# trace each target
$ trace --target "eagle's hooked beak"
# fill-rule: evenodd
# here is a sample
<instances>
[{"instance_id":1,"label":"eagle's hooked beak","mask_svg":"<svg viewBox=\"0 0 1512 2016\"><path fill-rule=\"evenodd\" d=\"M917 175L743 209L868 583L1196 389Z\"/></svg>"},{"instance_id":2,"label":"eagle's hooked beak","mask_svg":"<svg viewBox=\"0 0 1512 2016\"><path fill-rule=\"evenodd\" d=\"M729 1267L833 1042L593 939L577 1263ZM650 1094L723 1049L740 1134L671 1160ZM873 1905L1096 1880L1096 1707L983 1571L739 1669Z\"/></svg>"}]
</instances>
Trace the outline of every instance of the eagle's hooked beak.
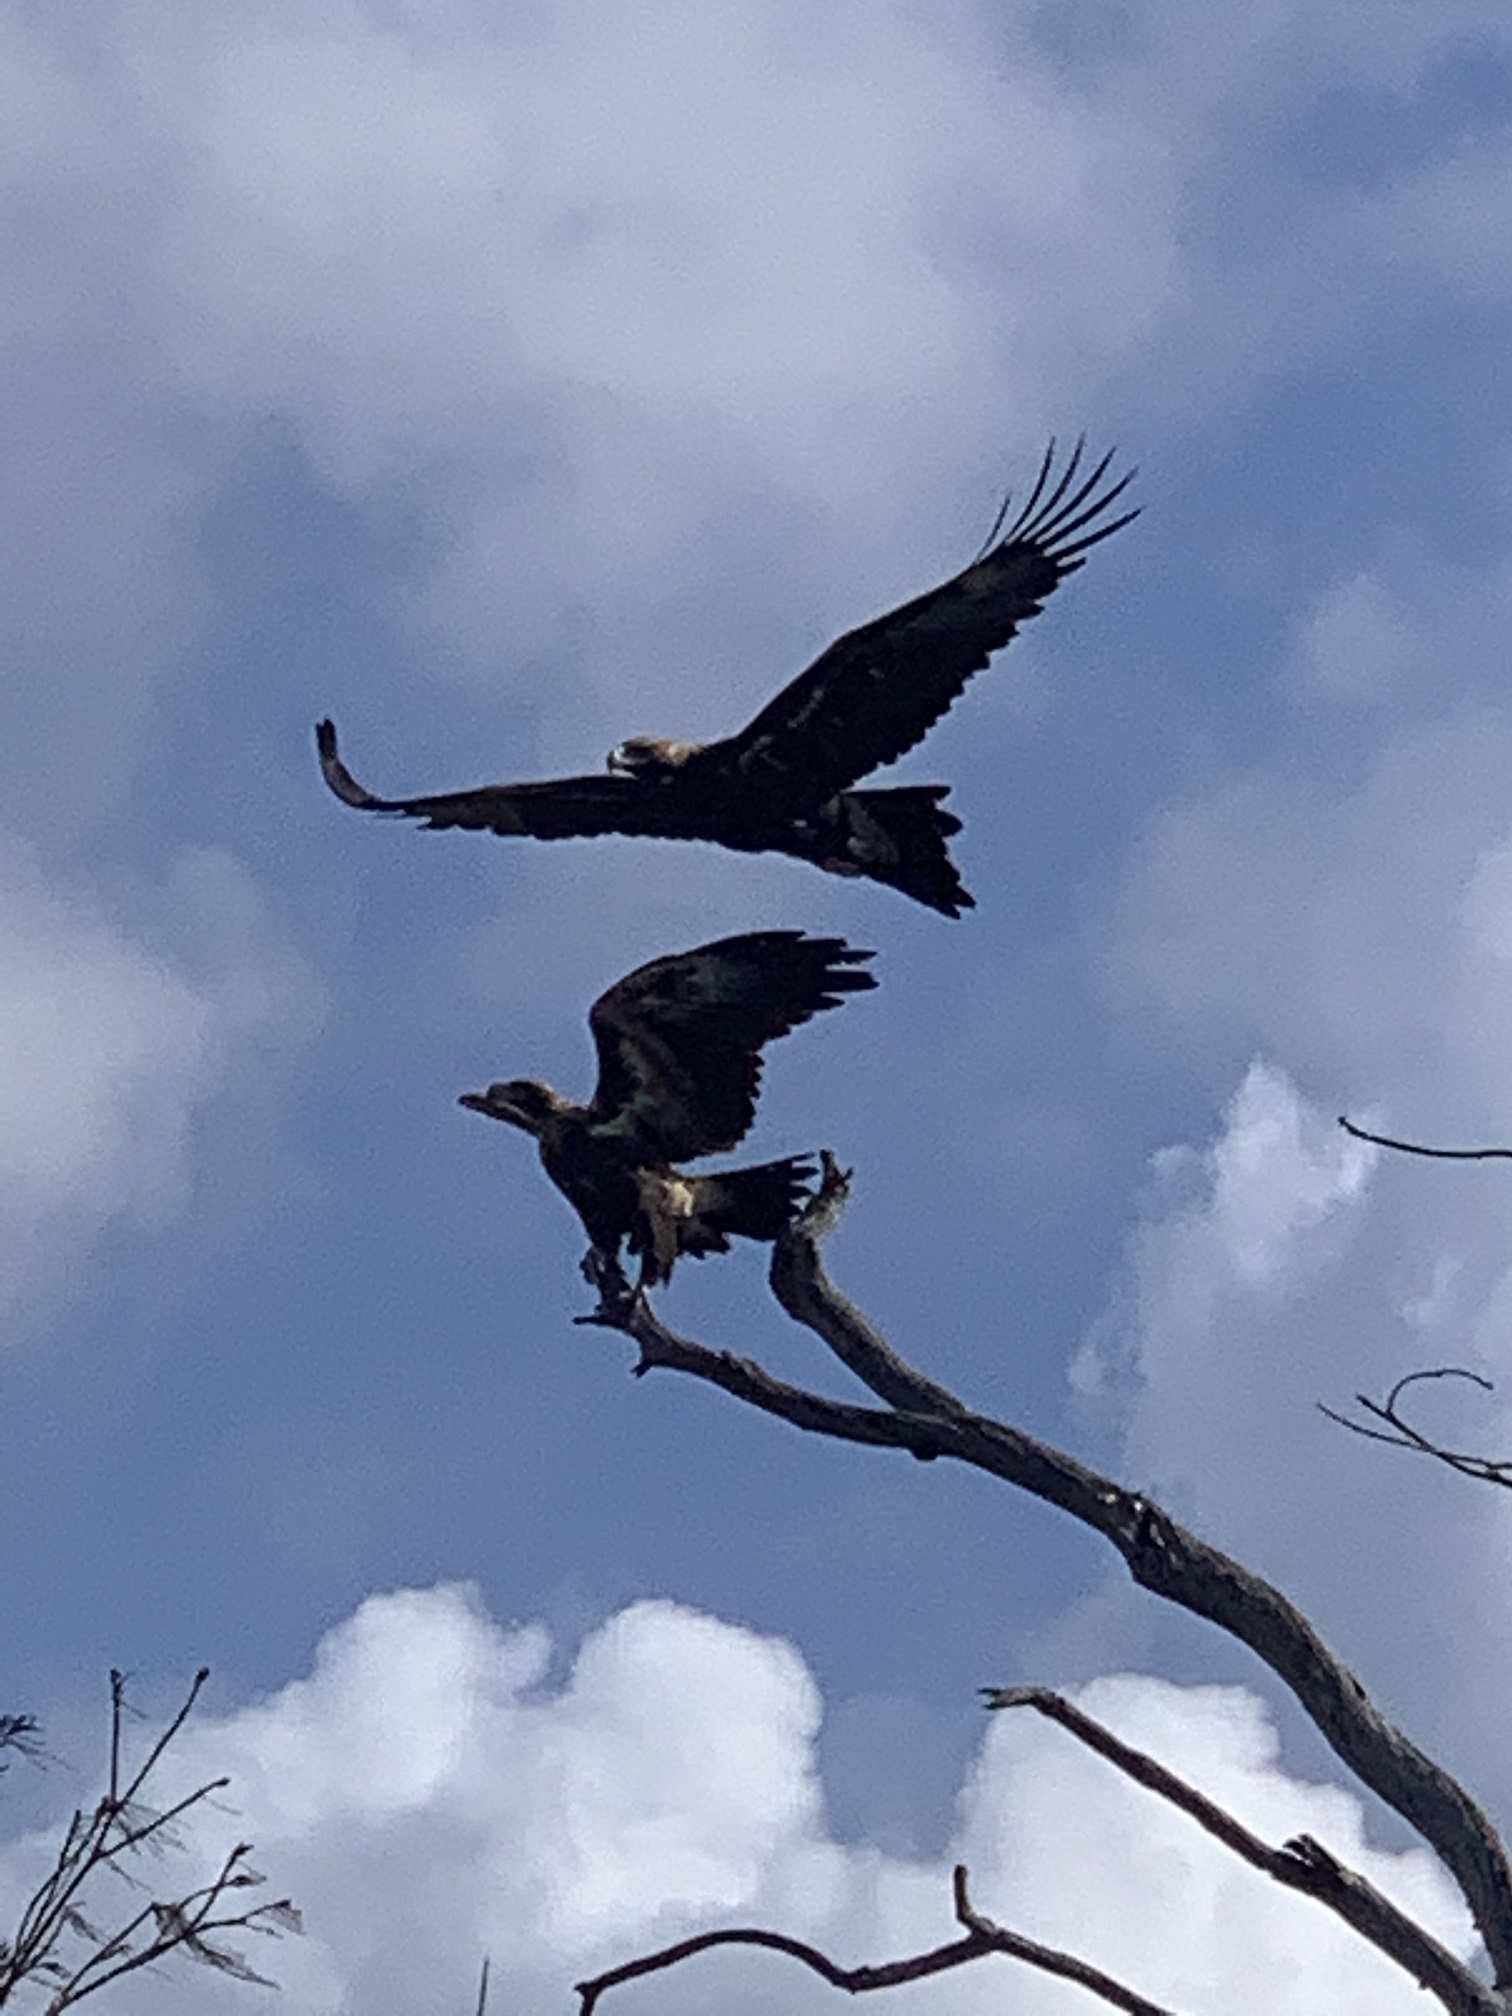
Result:
<instances>
[{"instance_id":1,"label":"eagle's hooked beak","mask_svg":"<svg viewBox=\"0 0 1512 2016\"><path fill-rule=\"evenodd\" d=\"M512 1096L512 1086L496 1082L483 1093L465 1093L459 1096L459 1104L467 1109L508 1123L534 1134L540 1132L540 1115Z\"/></svg>"}]
</instances>

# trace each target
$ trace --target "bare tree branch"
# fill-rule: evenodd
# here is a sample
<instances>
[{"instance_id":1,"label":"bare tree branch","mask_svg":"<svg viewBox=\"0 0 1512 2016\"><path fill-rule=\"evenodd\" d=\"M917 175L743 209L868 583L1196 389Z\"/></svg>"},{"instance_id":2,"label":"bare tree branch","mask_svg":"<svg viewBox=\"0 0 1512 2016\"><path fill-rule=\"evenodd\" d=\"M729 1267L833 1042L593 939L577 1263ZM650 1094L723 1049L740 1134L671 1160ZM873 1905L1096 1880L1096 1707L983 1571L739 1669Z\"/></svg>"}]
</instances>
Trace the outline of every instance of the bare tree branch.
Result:
<instances>
[{"instance_id":1,"label":"bare tree branch","mask_svg":"<svg viewBox=\"0 0 1512 2016\"><path fill-rule=\"evenodd\" d=\"M1402 1393L1419 1381L1455 1378L1469 1380L1490 1392L1493 1382L1466 1368L1450 1366L1416 1371L1397 1381L1383 1404L1357 1392L1356 1404L1383 1427L1372 1427L1320 1403L1320 1412L1357 1435L1428 1455L1472 1479L1512 1488L1512 1459L1494 1459L1440 1445L1404 1418L1399 1408ZM1356 1139L1403 1153L1445 1160L1512 1159L1512 1148L1496 1147L1466 1150L1444 1149L1397 1140L1364 1130L1340 1115L1338 1125Z\"/></svg>"},{"instance_id":2,"label":"bare tree branch","mask_svg":"<svg viewBox=\"0 0 1512 2016\"><path fill-rule=\"evenodd\" d=\"M1464 1895L1495 1970L1496 1995L1457 1961L1452 2008L1466 2016L1505 2016L1512 1990L1512 1867L1492 1823L1463 1788L1386 1719L1305 1618L1277 1589L1180 1525L1152 1501L1013 1427L980 1414L912 1369L829 1282L819 1249L846 1194L847 1178L827 1154L820 1195L778 1240L772 1263L773 1289L789 1313L823 1339L851 1371L888 1405L882 1410L829 1399L775 1378L758 1364L677 1336L662 1325L643 1296L626 1297L584 1319L628 1334L639 1347L638 1375L656 1367L685 1372L803 1430L861 1444L902 1449L921 1459L953 1458L1043 1498L1100 1534L1120 1553L1135 1583L1221 1628L1250 1648L1287 1686L1346 1766L1422 1835L1454 1877Z\"/></svg>"},{"instance_id":3,"label":"bare tree branch","mask_svg":"<svg viewBox=\"0 0 1512 2016\"><path fill-rule=\"evenodd\" d=\"M920 1981L998 1952L1080 1986L1129 2016L1173 2016L1171 2011L1152 2002L1082 1960L1009 1931L977 1912L970 1904L964 1865L954 1870L955 1916L966 1929L963 1939L890 1963L844 1968L808 1942L758 1928L726 1928L694 1936L578 1984L579 2016L591 2016L601 1996L611 1987L675 1966L699 1953L726 1945L753 1946L779 1952L799 1961L831 1985L854 1995Z\"/></svg>"},{"instance_id":4,"label":"bare tree branch","mask_svg":"<svg viewBox=\"0 0 1512 2016\"><path fill-rule=\"evenodd\" d=\"M39 1726L35 1717L27 1714L0 1714L0 1774L8 1768L10 1760L4 1753L10 1750L32 1761L40 1761L46 1754Z\"/></svg>"},{"instance_id":5,"label":"bare tree branch","mask_svg":"<svg viewBox=\"0 0 1512 2016\"><path fill-rule=\"evenodd\" d=\"M1418 1382L1448 1379L1465 1379L1489 1393L1494 1390L1494 1381L1465 1367L1447 1366L1419 1370L1403 1376L1393 1385L1384 1404L1357 1392L1356 1401L1366 1414L1386 1426L1374 1429L1319 1402L1319 1412L1357 1435L1431 1456L1451 1468L1474 1479L1512 1488L1512 1459L1496 1459L1456 1450L1438 1443L1407 1420L1400 1410L1401 1395Z\"/></svg>"},{"instance_id":6,"label":"bare tree branch","mask_svg":"<svg viewBox=\"0 0 1512 2016\"><path fill-rule=\"evenodd\" d=\"M769 1282L781 1306L796 1321L818 1334L844 1366L890 1407L909 1412L960 1417L970 1412L956 1396L921 1374L896 1353L875 1326L829 1280L819 1259L821 1243L834 1231L848 1199L853 1171L843 1170L830 1150L821 1151L821 1182L791 1233L774 1243Z\"/></svg>"},{"instance_id":7,"label":"bare tree branch","mask_svg":"<svg viewBox=\"0 0 1512 2016\"><path fill-rule=\"evenodd\" d=\"M272 1938L300 1929L299 1914L287 1899L240 1909L238 1893L261 1885L265 1879L249 1864L250 1844L238 1844L227 1854L210 1882L170 1901L149 1900L119 1929L108 1935L100 1931L81 1905L85 1888L100 1871L109 1869L131 1881L130 1860L144 1851L182 1846L176 1824L228 1784L226 1779L211 1780L160 1811L148 1804L152 1778L195 1705L209 1674L201 1669L176 1712L133 1773L123 1773L123 1723L128 1710L123 1674L111 1673L111 1719L106 1792L92 1810L73 1813L52 1868L24 1908L15 1937L0 1946L0 2006L24 1985L52 1987L44 2016L57 2016L121 1977L181 1954L242 1981L272 1986L234 1947L219 1942L219 1934Z\"/></svg>"},{"instance_id":8,"label":"bare tree branch","mask_svg":"<svg viewBox=\"0 0 1512 2016\"><path fill-rule=\"evenodd\" d=\"M1346 1867L1311 1836L1299 1836L1275 1850L1218 1805L1147 1754L1121 1742L1112 1732L1056 1692L1038 1686L982 1689L989 1709L1029 1707L1056 1723L1135 1781L1180 1809L1236 1855L1283 1886L1316 1900L1339 1915L1354 1931L1388 1955L1451 2009L1462 2005L1466 1970L1459 1958L1399 1910L1364 1877ZM1478 1982L1482 2006L1495 2006Z\"/></svg>"},{"instance_id":9,"label":"bare tree branch","mask_svg":"<svg viewBox=\"0 0 1512 2016\"><path fill-rule=\"evenodd\" d=\"M1340 1115L1337 1123L1347 1133L1360 1141L1402 1153L1435 1159L1460 1160L1512 1159L1512 1147L1494 1147L1475 1149L1446 1149L1423 1145L1383 1136L1361 1128Z\"/></svg>"}]
</instances>

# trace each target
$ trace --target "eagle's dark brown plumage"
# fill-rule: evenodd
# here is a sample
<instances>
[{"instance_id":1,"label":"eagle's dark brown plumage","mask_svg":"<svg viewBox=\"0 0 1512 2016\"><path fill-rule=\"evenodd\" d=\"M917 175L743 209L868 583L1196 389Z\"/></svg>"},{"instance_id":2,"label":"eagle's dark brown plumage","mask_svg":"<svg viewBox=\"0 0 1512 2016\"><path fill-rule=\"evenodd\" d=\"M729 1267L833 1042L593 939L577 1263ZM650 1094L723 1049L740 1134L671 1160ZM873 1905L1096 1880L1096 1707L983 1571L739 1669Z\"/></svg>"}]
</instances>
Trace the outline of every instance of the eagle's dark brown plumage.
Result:
<instances>
[{"instance_id":1,"label":"eagle's dark brown plumage","mask_svg":"<svg viewBox=\"0 0 1512 2016\"><path fill-rule=\"evenodd\" d=\"M856 966L873 956L836 938L811 938L796 930L770 930L736 936L649 962L619 981L594 1004L589 1019L599 1061L598 1085L589 1105L579 1106L535 1080L513 1080L461 1098L463 1106L519 1126L536 1137L546 1172L576 1208L592 1241L583 1271L607 1296L626 1291L618 1259L622 1244L641 1259L640 1286L667 1280L679 1255L728 1251L731 1234L771 1241L788 1221L814 1170L803 1156L715 1175L688 1176L675 1164L735 1147L752 1125L760 1079L762 1046L876 982Z\"/></svg>"},{"instance_id":2,"label":"eagle's dark brown plumage","mask_svg":"<svg viewBox=\"0 0 1512 2016\"><path fill-rule=\"evenodd\" d=\"M914 747L966 686L1094 547L1138 514L1105 517L1134 475L1106 484L1110 454L1079 482L1081 442L1057 477L1052 442L1024 508L1005 531L1006 504L980 557L953 579L836 641L736 734L708 745L633 737L611 753L606 774L506 785L411 799L380 799L358 784L340 760L334 724L322 720L316 733L324 777L338 797L359 809L422 819L431 828L463 827L547 839L608 834L710 840L741 851L780 850L832 872L874 878L951 917L972 906L946 845L961 823L941 805L950 787L933 785L854 790L856 782Z\"/></svg>"}]
</instances>

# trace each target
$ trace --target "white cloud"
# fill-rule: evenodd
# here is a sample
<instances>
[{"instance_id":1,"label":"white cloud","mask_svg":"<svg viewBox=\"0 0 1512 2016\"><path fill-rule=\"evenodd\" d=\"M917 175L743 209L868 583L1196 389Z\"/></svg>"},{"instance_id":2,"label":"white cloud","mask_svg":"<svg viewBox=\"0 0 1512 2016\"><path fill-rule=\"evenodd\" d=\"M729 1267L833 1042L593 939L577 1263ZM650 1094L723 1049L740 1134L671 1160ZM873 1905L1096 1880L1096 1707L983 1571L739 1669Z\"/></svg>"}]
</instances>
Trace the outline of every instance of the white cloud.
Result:
<instances>
[{"instance_id":1,"label":"white cloud","mask_svg":"<svg viewBox=\"0 0 1512 2016\"><path fill-rule=\"evenodd\" d=\"M1154 1197L1136 1247L1129 1330L1105 1324L1077 1357L1072 1378L1084 1392L1098 1391L1113 1370L1105 1355L1136 1336L1138 1378L1153 1389L1181 1388L1193 1413L1211 1422L1215 1409L1244 1405L1245 1375L1206 1346L1254 1307L1267 1312L1292 1304L1312 1286L1320 1270L1336 1258L1358 1215L1365 1175L1379 1152L1342 1136L1331 1119L1308 1108L1282 1074L1258 1061L1250 1069L1228 1109L1222 1134L1208 1150L1167 1149L1153 1158ZM1152 1457L1134 1433L1131 1454L1140 1467ZM1160 1437L1163 1454L1182 1443L1179 1435Z\"/></svg>"},{"instance_id":2,"label":"white cloud","mask_svg":"<svg viewBox=\"0 0 1512 2016\"><path fill-rule=\"evenodd\" d=\"M280 1042L308 1030L317 1007L311 981L281 939L256 888L235 861L210 851L185 855L149 905L153 922L130 930L87 888L54 884L26 847L0 840L0 1306L54 1286L61 1271L81 1263L104 1228L116 1220L159 1226L183 1206L192 1177L192 1127L250 1043Z\"/></svg>"},{"instance_id":3,"label":"white cloud","mask_svg":"<svg viewBox=\"0 0 1512 2016\"><path fill-rule=\"evenodd\" d=\"M1327 1119L1307 1111L1282 1076L1258 1063L1250 1069L1230 1109L1226 1131L1212 1152L1211 1218L1228 1267L1241 1285L1254 1289L1299 1272L1309 1235L1358 1194L1374 1151L1338 1134Z\"/></svg>"},{"instance_id":4,"label":"white cloud","mask_svg":"<svg viewBox=\"0 0 1512 2016\"><path fill-rule=\"evenodd\" d=\"M11 849L4 880L4 1006L3 1138L7 1189L40 1215L76 1201L93 1201L106 1212L131 1206L147 1210L170 1201L181 1180L183 1115L207 1074L212 1033L210 1012L181 977L100 919L59 899L24 852ZM167 1093L152 1125L151 1095L154 1088Z\"/></svg>"},{"instance_id":5,"label":"white cloud","mask_svg":"<svg viewBox=\"0 0 1512 2016\"><path fill-rule=\"evenodd\" d=\"M277 1973L300 2016L467 2006L481 1955L491 1953L499 2006L566 2006L571 1980L706 1925L741 1922L781 1927L849 1961L889 1958L951 1937L949 1861L968 1860L979 1907L1032 1935L1084 1953L1163 2001L1299 2016L1416 2009L1420 1992L1315 1907L1279 1892L1036 1717L994 1717L963 1796L960 1837L938 1864L912 1863L829 1839L813 1755L820 1705L812 1679L789 1646L662 1601L633 1605L591 1635L564 1681L549 1685L546 1634L495 1627L465 1589L444 1587L373 1597L323 1641L312 1675L188 1738L182 1768L234 1777L226 1834L252 1839L276 1893L292 1892L306 1911L308 1935L254 1956ZM1425 1855L1387 1855L1366 1844L1355 1799L1285 1774L1266 1712L1249 1694L1122 1676L1082 1692L1084 1707L1203 1787L1270 1840L1312 1831L1446 1938L1463 1943L1464 1921ZM621 2007L703 2007L715 1981L722 2008L772 2011L823 2007L823 1992L776 1955L710 1959L658 1981L652 2005L624 1993ZM999 2007L1008 1982L1015 2007L1046 2012L1069 2006L1062 1992L1000 1961L937 1980L928 1995L942 2016ZM242 2010L248 1992L182 1968L173 1982L122 1990L121 2009ZM4 1852L0 1880L12 1896L35 1844Z\"/></svg>"},{"instance_id":6,"label":"white cloud","mask_svg":"<svg viewBox=\"0 0 1512 2016\"><path fill-rule=\"evenodd\" d=\"M1309 615L1301 638L1300 671L1306 687L1338 700L1382 699L1394 697L1414 659L1418 627L1395 585L1364 571L1350 580L1332 586Z\"/></svg>"}]
</instances>

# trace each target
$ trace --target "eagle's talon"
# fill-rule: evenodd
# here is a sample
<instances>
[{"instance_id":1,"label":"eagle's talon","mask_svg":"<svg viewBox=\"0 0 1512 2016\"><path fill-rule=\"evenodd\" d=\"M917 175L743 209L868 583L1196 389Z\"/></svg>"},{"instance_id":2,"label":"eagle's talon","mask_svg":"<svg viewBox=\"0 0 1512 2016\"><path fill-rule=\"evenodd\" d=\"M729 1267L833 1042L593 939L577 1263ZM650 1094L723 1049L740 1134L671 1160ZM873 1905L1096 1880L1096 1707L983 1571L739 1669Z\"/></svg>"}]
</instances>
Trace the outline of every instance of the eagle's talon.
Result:
<instances>
[{"instance_id":1,"label":"eagle's talon","mask_svg":"<svg viewBox=\"0 0 1512 2016\"><path fill-rule=\"evenodd\" d=\"M599 1291L602 1305L624 1302L631 1297L630 1284L614 1253L592 1245L585 1254L580 1264L580 1270L588 1284Z\"/></svg>"},{"instance_id":2,"label":"eagle's talon","mask_svg":"<svg viewBox=\"0 0 1512 2016\"><path fill-rule=\"evenodd\" d=\"M605 1271L603 1278L594 1282L600 1298L593 1310L573 1318L574 1325L602 1327L623 1331L629 1329L636 1311L646 1305L644 1283L632 1285L617 1264L612 1264L610 1269Z\"/></svg>"}]
</instances>

